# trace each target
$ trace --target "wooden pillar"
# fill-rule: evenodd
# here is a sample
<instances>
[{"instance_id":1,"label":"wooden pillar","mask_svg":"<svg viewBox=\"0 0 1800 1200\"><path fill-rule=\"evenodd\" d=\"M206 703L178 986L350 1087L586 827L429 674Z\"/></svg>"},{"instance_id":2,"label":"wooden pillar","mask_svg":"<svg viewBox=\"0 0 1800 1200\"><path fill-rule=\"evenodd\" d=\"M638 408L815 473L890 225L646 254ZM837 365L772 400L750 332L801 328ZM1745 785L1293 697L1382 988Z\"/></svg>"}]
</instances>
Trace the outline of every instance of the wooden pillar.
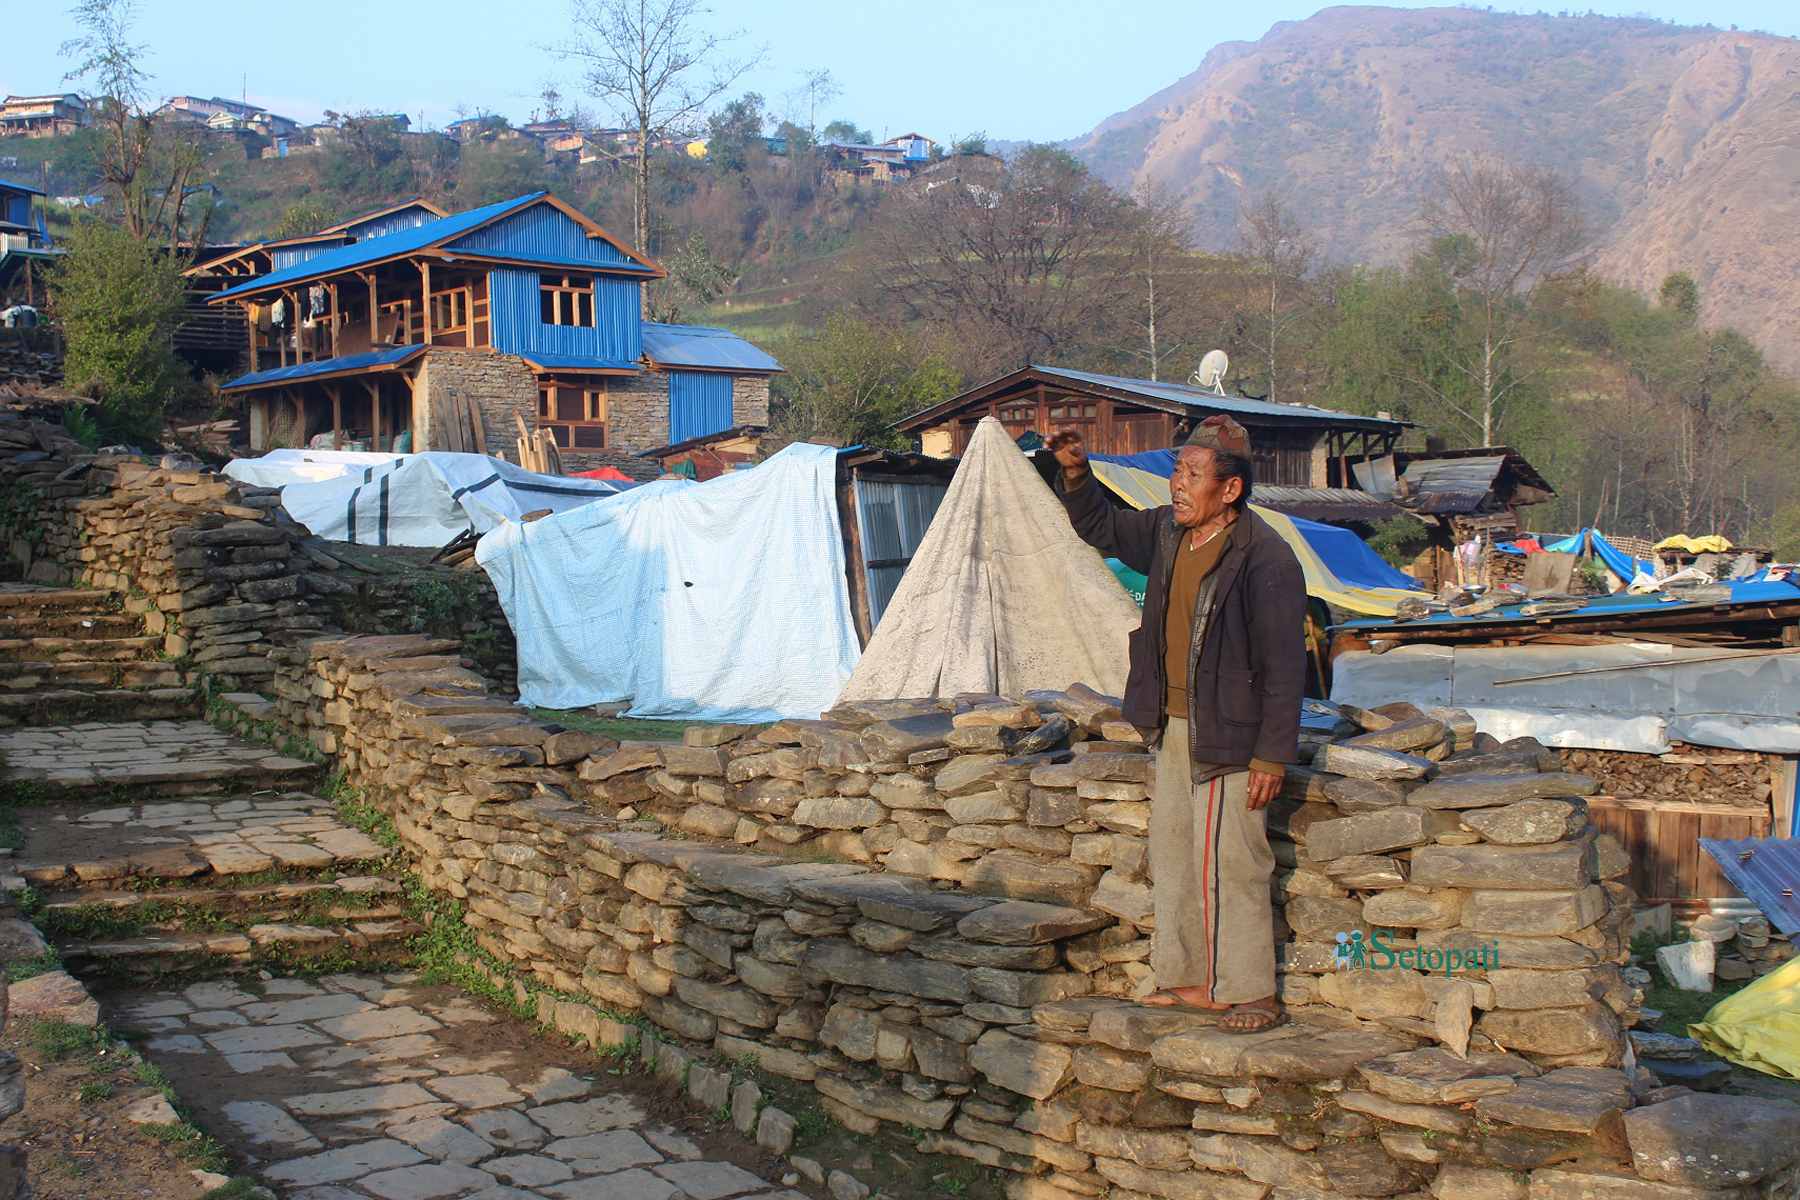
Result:
<instances>
[{"instance_id":1,"label":"wooden pillar","mask_svg":"<svg viewBox=\"0 0 1800 1200\"><path fill-rule=\"evenodd\" d=\"M377 288L375 275L372 271L362 275L367 286L368 296L370 332L369 343L371 350L378 348L381 342Z\"/></svg>"},{"instance_id":2,"label":"wooden pillar","mask_svg":"<svg viewBox=\"0 0 1800 1200\"><path fill-rule=\"evenodd\" d=\"M330 335L331 355L334 359L339 357L339 336L341 321L341 312L339 302L338 285L335 281L327 285L329 298L331 326Z\"/></svg>"},{"instance_id":3,"label":"wooden pillar","mask_svg":"<svg viewBox=\"0 0 1800 1200\"><path fill-rule=\"evenodd\" d=\"M325 384L332 400L333 434L333 441L332 446L334 451L342 449L343 422L342 401L340 386L336 381Z\"/></svg>"},{"instance_id":4,"label":"wooden pillar","mask_svg":"<svg viewBox=\"0 0 1800 1200\"><path fill-rule=\"evenodd\" d=\"M381 416L380 410L381 392L379 382L372 378L364 377L363 381L370 393L371 411L371 434L370 449L377 452L380 448Z\"/></svg>"},{"instance_id":5,"label":"wooden pillar","mask_svg":"<svg viewBox=\"0 0 1800 1200\"><path fill-rule=\"evenodd\" d=\"M422 283L422 340L424 344L431 345L433 337L431 302L431 283L430 264L428 260L420 259L419 266Z\"/></svg>"},{"instance_id":6,"label":"wooden pillar","mask_svg":"<svg viewBox=\"0 0 1800 1200\"><path fill-rule=\"evenodd\" d=\"M289 292L289 318L295 352L295 363L299 364L306 361L304 342L301 336L301 311L299 297L301 293L297 291Z\"/></svg>"}]
</instances>

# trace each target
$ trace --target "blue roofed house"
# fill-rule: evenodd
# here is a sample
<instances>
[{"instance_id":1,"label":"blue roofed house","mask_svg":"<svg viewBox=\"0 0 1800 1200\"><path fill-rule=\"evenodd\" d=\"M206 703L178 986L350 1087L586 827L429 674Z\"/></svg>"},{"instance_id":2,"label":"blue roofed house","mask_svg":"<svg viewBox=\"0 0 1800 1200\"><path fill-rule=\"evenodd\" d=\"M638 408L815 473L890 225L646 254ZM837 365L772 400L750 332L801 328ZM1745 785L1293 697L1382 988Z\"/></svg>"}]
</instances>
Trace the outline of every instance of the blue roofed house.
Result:
<instances>
[{"instance_id":1,"label":"blue roofed house","mask_svg":"<svg viewBox=\"0 0 1800 1200\"><path fill-rule=\"evenodd\" d=\"M770 377L783 369L770 355L726 330L650 323L641 319L640 287L665 273L660 266L550 194L539 193L449 216L408 215L405 227L322 248L315 242L271 270L212 295L210 304L243 306L251 369L223 387L246 402L252 449L314 444L425 450L472 444L509 458L520 426L549 431L570 471L618 463L642 451L736 426L767 423Z\"/></svg>"}]
</instances>

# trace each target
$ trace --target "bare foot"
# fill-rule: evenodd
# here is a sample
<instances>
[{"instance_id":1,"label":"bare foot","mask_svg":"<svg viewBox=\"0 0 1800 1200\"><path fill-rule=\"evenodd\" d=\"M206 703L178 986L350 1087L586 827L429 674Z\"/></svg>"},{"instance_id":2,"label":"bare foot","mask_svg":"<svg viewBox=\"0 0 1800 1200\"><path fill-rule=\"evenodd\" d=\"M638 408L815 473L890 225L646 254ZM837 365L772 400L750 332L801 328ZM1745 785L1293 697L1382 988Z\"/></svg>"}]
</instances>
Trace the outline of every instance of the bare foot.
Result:
<instances>
[{"instance_id":1,"label":"bare foot","mask_svg":"<svg viewBox=\"0 0 1800 1200\"><path fill-rule=\"evenodd\" d=\"M1151 1007L1191 1007L1217 1011L1227 1009L1229 1005L1213 1002L1207 999L1205 990L1197 987L1183 987L1159 990L1144 998L1141 1003Z\"/></svg>"},{"instance_id":2,"label":"bare foot","mask_svg":"<svg viewBox=\"0 0 1800 1200\"><path fill-rule=\"evenodd\" d=\"M1282 1015L1277 997L1273 995L1259 1000L1230 1006L1222 1025L1226 1028L1238 1032L1255 1032L1272 1027L1280 1023Z\"/></svg>"}]
</instances>

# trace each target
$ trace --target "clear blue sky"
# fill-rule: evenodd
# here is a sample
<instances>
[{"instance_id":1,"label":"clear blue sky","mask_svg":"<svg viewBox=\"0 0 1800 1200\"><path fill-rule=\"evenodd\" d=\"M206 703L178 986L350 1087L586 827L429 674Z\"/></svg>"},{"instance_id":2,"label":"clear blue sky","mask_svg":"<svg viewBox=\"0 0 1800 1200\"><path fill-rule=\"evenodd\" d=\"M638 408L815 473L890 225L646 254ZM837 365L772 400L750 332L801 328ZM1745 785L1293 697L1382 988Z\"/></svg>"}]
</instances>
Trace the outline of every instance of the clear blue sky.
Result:
<instances>
[{"instance_id":1,"label":"clear blue sky","mask_svg":"<svg viewBox=\"0 0 1800 1200\"><path fill-rule=\"evenodd\" d=\"M843 93L828 109L886 137L915 129L941 141L981 129L994 138L1049 141L1075 136L1195 69L1207 49L1224 40L1256 40L1275 19L1303 19L1320 5L1299 0L1272 3L1097 4L1090 0L911 0L907 3L806 3L801 0L713 0L709 21L720 33L744 28L743 49L766 47L766 63L739 86L764 93L776 108L806 70L830 69ZM539 48L563 38L568 0L507 0L503 3L319 0L300 5L196 5L186 0L140 0L136 40L146 45L157 92L239 96L299 120L317 120L323 111L404 111L419 125L440 127L464 112L491 111L518 121L530 119L546 79L576 92L573 70ZM63 90L58 46L75 32L61 0L8 3L0 45L0 91L33 94ZM1800 5L1791 0L1635 0L1612 11L1800 37ZM1535 11L1543 5L1501 3L1500 10Z\"/></svg>"}]
</instances>

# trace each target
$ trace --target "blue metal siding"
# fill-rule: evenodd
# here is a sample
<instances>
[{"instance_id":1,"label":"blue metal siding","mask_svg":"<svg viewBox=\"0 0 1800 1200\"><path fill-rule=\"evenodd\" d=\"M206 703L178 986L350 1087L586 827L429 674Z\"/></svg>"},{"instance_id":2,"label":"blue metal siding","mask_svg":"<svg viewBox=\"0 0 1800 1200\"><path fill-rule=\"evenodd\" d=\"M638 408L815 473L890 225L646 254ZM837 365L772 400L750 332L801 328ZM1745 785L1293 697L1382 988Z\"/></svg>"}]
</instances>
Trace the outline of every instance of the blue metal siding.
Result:
<instances>
[{"instance_id":1,"label":"blue metal siding","mask_svg":"<svg viewBox=\"0 0 1800 1200\"><path fill-rule=\"evenodd\" d=\"M0 198L5 201L4 211L0 214L0 218L17 225L30 225L31 195L22 191L16 192L9 190L0 191Z\"/></svg>"},{"instance_id":2,"label":"blue metal siding","mask_svg":"<svg viewBox=\"0 0 1800 1200\"><path fill-rule=\"evenodd\" d=\"M388 234L416 228L440 219L428 210L421 208L408 208L369 220L348 225L344 231L353 238L363 240Z\"/></svg>"},{"instance_id":3,"label":"blue metal siding","mask_svg":"<svg viewBox=\"0 0 1800 1200\"><path fill-rule=\"evenodd\" d=\"M673 371L669 373L670 413L669 443L673 444L732 427L732 376L712 373Z\"/></svg>"},{"instance_id":4,"label":"blue metal siding","mask_svg":"<svg viewBox=\"0 0 1800 1200\"><path fill-rule=\"evenodd\" d=\"M639 280L598 275L595 280L595 307L597 328L547 325L541 320L540 273L531 269L494 267L488 274L493 347L501 352L528 355L535 352L635 363L642 353Z\"/></svg>"},{"instance_id":5,"label":"blue metal siding","mask_svg":"<svg viewBox=\"0 0 1800 1200\"><path fill-rule=\"evenodd\" d=\"M779 371L783 369L780 363L758 347L725 329L710 327L685 326L646 322L643 326L644 351L653 363L668 368L693 367L742 371L746 373Z\"/></svg>"},{"instance_id":6,"label":"blue metal siding","mask_svg":"<svg viewBox=\"0 0 1800 1200\"><path fill-rule=\"evenodd\" d=\"M589 238L582 226L549 204L537 204L456 239L445 248L523 260L643 270L641 266L604 239Z\"/></svg>"},{"instance_id":7,"label":"blue metal siding","mask_svg":"<svg viewBox=\"0 0 1800 1200\"><path fill-rule=\"evenodd\" d=\"M343 243L321 242L305 245L271 249L272 271L280 270L300 264L327 252L341 248Z\"/></svg>"}]
</instances>

